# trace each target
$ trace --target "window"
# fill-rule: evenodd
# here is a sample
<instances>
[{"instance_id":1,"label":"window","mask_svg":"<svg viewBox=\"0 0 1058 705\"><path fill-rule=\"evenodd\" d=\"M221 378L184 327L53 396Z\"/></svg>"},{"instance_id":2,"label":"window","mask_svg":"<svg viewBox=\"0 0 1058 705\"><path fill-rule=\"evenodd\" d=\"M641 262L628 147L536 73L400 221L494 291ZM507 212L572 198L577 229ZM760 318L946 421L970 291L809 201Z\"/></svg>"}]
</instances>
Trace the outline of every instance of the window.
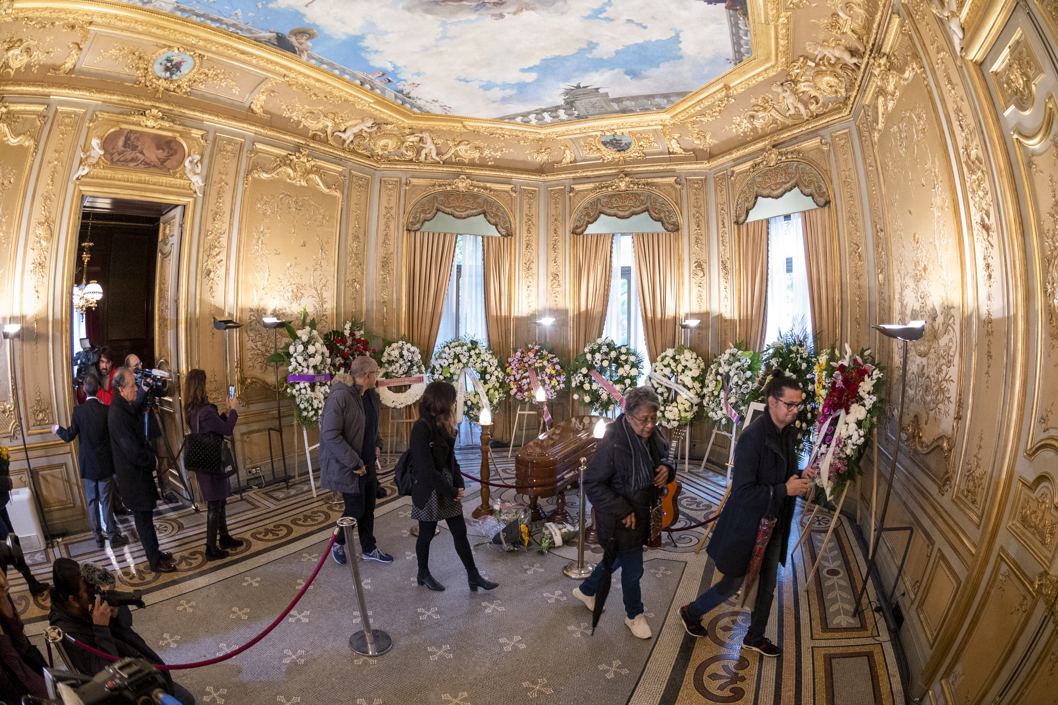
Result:
<instances>
[{"instance_id":1,"label":"window","mask_svg":"<svg viewBox=\"0 0 1058 705\"><path fill-rule=\"evenodd\" d=\"M459 235L435 350L456 337L470 337L487 344L487 330L485 321L482 236L472 235Z\"/></svg>"},{"instance_id":2,"label":"window","mask_svg":"<svg viewBox=\"0 0 1058 705\"><path fill-rule=\"evenodd\" d=\"M768 282L765 344L772 344L782 333L806 331L812 339L812 325L801 215L795 214L776 217L769 219Z\"/></svg>"},{"instance_id":3,"label":"window","mask_svg":"<svg viewBox=\"0 0 1058 705\"><path fill-rule=\"evenodd\" d=\"M619 344L627 344L642 355L646 363L642 370L644 377L649 371L649 363L641 310L640 311L638 286L635 275L633 236L628 234L615 234L613 238L612 271L609 302L602 337L609 337Z\"/></svg>"}]
</instances>

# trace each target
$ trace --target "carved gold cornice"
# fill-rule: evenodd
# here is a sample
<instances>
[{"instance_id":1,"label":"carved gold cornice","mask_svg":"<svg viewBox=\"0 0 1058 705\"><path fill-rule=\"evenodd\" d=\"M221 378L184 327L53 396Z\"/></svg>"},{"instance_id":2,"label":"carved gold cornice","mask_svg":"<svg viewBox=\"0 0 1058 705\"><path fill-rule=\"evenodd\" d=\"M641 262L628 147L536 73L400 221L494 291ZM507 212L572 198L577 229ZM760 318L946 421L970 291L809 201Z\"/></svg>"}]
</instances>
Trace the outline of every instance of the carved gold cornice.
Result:
<instances>
[{"instance_id":1,"label":"carved gold cornice","mask_svg":"<svg viewBox=\"0 0 1058 705\"><path fill-rule=\"evenodd\" d=\"M295 153L272 149L262 145L257 145L249 156L250 167L247 171L243 185L248 185L251 179L257 178L267 180L282 178L296 185L305 186L314 186L320 191L341 197L343 186L340 176L342 171L339 167L317 160L304 147ZM261 156L272 157L268 163L254 162L255 157Z\"/></svg>"},{"instance_id":2,"label":"carved gold cornice","mask_svg":"<svg viewBox=\"0 0 1058 705\"><path fill-rule=\"evenodd\" d=\"M1046 611L1053 619L1058 620L1058 576L1053 575L1044 570L1037 574L1033 586L1034 593L1043 601Z\"/></svg>"},{"instance_id":3,"label":"carved gold cornice","mask_svg":"<svg viewBox=\"0 0 1058 705\"><path fill-rule=\"evenodd\" d=\"M990 70L997 91L1005 109L1013 107L1023 113L1029 112L1035 102L1036 92L1036 84L1044 75L1043 69L1021 27L1019 27L999 58Z\"/></svg>"},{"instance_id":4,"label":"carved gold cornice","mask_svg":"<svg viewBox=\"0 0 1058 705\"><path fill-rule=\"evenodd\" d=\"M670 177L638 180L623 173L607 182L576 185L569 188L570 232L583 233L585 228L599 217L595 210L606 213L614 206L626 210L634 205L634 213L648 212L670 232L682 230L682 179ZM622 194L638 195L638 201L611 198ZM595 202L608 200L609 204L601 207ZM589 214L581 212L586 208L592 208L593 212Z\"/></svg>"},{"instance_id":5,"label":"carved gold cornice","mask_svg":"<svg viewBox=\"0 0 1058 705\"><path fill-rule=\"evenodd\" d=\"M461 213L471 205L464 199L457 199L460 194L475 194L495 204L501 213L497 213L483 202L477 203L489 222L495 226L502 236L510 236L514 234L516 196L518 187L508 184L496 184L472 180L465 173L454 179L421 179L411 178L404 181L405 197L405 206L402 223L411 230L418 230L422 223L420 218L416 219L417 227L410 227L409 218L425 199L449 193L454 197L453 206L459 201L459 208L447 208L444 199L438 200L430 206L434 212L439 209L456 217L470 217ZM426 218L432 217L432 211Z\"/></svg>"}]
</instances>

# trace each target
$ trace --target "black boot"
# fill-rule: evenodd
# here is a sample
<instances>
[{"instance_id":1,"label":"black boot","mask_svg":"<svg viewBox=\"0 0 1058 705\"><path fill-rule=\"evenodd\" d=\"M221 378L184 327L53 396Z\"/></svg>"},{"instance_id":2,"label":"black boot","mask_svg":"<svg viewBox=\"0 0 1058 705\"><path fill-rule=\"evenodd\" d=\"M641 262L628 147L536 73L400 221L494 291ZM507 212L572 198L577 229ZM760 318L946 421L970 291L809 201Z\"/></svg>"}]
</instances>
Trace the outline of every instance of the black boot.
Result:
<instances>
[{"instance_id":1,"label":"black boot","mask_svg":"<svg viewBox=\"0 0 1058 705\"><path fill-rule=\"evenodd\" d=\"M476 592L479 587L487 591L492 590L498 587L498 583L492 582L481 576L477 570L468 573L468 579L469 587L472 592Z\"/></svg>"},{"instance_id":2,"label":"black boot","mask_svg":"<svg viewBox=\"0 0 1058 705\"><path fill-rule=\"evenodd\" d=\"M207 545L205 555L207 561L222 559L229 557L229 553L214 546Z\"/></svg>"},{"instance_id":3,"label":"black boot","mask_svg":"<svg viewBox=\"0 0 1058 705\"><path fill-rule=\"evenodd\" d=\"M418 572L417 581L418 585L424 586L433 591L444 591L445 587L435 580L428 570L421 570Z\"/></svg>"},{"instance_id":4,"label":"black boot","mask_svg":"<svg viewBox=\"0 0 1058 705\"><path fill-rule=\"evenodd\" d=\"M221 535L219 539L219 547L223 549L232 549L241 547L244 543L242 540L236 539L229 535Z\"/></svg>"}]
</instances>

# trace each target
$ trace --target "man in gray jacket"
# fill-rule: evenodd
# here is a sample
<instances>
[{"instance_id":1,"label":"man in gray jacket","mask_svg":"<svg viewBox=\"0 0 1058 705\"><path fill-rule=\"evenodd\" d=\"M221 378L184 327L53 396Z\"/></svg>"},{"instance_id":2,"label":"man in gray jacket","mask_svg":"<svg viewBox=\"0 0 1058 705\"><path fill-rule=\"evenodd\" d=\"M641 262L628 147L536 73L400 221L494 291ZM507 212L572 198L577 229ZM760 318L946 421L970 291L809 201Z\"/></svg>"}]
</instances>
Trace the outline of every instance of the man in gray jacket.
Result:
<instances>
[{"instance_id":1,"label":"man in gray jacket","mask_svg":"<svg viewBox=\"0 0 1058 705\"><path fill-rule=\"evenodd\" d=\"M335 375L321 415L320 428L320 458L322 487L342 494L345 506L342 515L356 519L364 559L392 563L393 557L377 548L373 530L378 483L375 461L381 442L379 431L379 397L374 388L378 373L377 362L363 355L354 361L349 374L341 373ZM346 564L345 537L343 532L339 532L331 555L338 564Z\"/></svg>"}]
</instances>

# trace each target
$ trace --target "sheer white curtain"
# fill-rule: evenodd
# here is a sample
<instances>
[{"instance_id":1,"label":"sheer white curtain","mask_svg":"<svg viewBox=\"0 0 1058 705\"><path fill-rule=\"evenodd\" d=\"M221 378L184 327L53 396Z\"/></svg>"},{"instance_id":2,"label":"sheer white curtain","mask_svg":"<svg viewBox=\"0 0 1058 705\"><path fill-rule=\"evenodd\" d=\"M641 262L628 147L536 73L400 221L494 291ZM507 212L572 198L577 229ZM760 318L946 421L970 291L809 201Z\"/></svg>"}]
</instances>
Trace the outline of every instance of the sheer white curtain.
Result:
<instances>
[{"instance_id":1,"label":"sheer white curtain","mask_svg":"<svg viewBox=\"0 0 1058 705\"><path fill-rule=\"evenodd\" d=\"M802 228L802 220L799 212L788 216L781 216L770 219L769 226L767 313L765 344L773 343L782 333L806 331L811 335L812 325L808 283Z\"/></svg>"},{"instance_id":2,"label":"sheer white curtain","mask_svg":"<svg viewBox=\"0 0 1058 705\"><path fill-rule=\"evenodd\" d=\"M632 236L628 234L616 234L613 239L612 271L611 278L610 295L602 337L609 337L619 344L627 344L642 355L645 362L640 380L644 379L650 368L640 303L638 285L635 274L634 250ZM622 276L622 271L627 272L627 276Z\"/></svg>"},{"instance_id":3,"label":"sheer white curtain","mask_svg":"<svg viewBox=\"0 0 1058 705\"><path fill-rule=\"evenodd\" d=\"M462 270L459 333L466 337L474 338L483 343L488 343L485 313L482 236L474 235L463 235Z\"/></svg>"},{"instance_id":4,"label":"sheer white curtain","mask_svg":"<svg viewBox=\"0 0 1058 705\"><path fill-rule=\"evenodd\" d=\"M457 336L459 319L458 315L459 289L459 283L457 275L461 259L462 235L457 241L455 256L454 255L450 277L435 345L434 353L442 346Z\"/></svg>"}]
</instances>

